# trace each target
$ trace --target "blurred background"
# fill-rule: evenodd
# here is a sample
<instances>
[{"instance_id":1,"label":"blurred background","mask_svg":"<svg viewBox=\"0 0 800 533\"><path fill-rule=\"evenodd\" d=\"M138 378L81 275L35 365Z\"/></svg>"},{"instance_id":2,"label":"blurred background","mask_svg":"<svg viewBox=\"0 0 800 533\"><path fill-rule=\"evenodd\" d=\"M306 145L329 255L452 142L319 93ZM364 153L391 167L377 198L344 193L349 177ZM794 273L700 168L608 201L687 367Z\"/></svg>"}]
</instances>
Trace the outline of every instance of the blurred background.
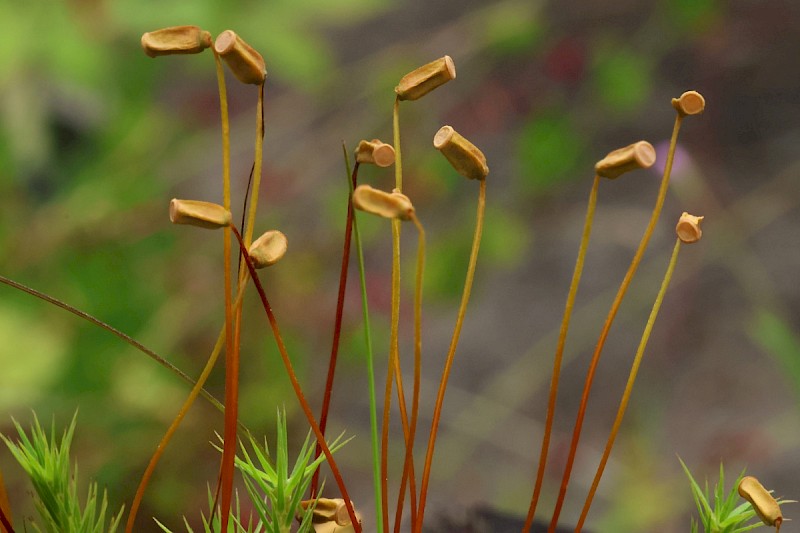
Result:
<instances>
[{"instance_id":1,"label":"blurred background","mask_svg":"<svg viewBox=\"0 0 800 533\"><path fill-rule=\"evenodd\" d=\"M393 87L405 72L447 53L454 59L459 78L422 99L401 104L404 186L429 234L424 311L424 379L418 452L422 458L437 386L458 306L474 225L477 185L457 176L430 142L440 125L449 124L485 151L490 167L486 226L473 294L447 394L426 518L460 520L477 504L525 516L535 476L556 338L579 240L595 162L611 150L644 138L660 148L655 168L601 184L595 226L567 345L549 464L538 515L549 521L590 356L605 315L651 214L674 116L669 100L692 88L706 96L706 113L684 120L669 196L646 258L613 327L597 373L562 522L575 524L610 428L638 342L674 243L674 225L683 210L706 217L703 242L684 248L641 368L628 412L587 523L593 531L686 531L695 506L677 454L699 479L715 480L721 460L732 477L745 467L782 497L800 499L800 154L800 5L793 0L504 1L272 0L261 1L31 0L0 3L0 272L93 314L154 349L190 375L199 375L223 322L221 235L168 224L167 203L173 197L220 201L221 155L218 100L212 54L149 59L138 46L142 32L176 24L198 24L215 35L232 28L263 55L267 64L265 166L258 228L283 230L290 242L286 258L262 276L309 399L318 411L331 341L347 197L341 145L378 137L390 142ZM28 426L32 411L63 426L79 410L74 448L83 484L92 476L108 489L112 506L129 505L147 461L189 390L181 380L111 335L51 305L2 285L0 296L0 432L12 434L11 416ZM153 515L177 530L183 514L195 525L206 508L206 484L215 482L220 456L208 443L222 427L222 415L199 400L160 463L139 515L139 531L154 531ZM337 454L355 504L372 523L365 354L356 276L349 289L329 431L357 437ZM241 421L274 443L275 411L284 406L290 416L290 437L299 445L307 430L254 293L249 293L243 327ZM379 383L384 383L389 329L390 230L387 222L361 216ZM253 156L256 90L229 77L235 205L240 204ZM402 358L410 390L414 231L404 231ZM33 515L28 483L4 446L0 461L16 517ZM390 190L393 170L365 167L359 180ZM207 387L222 398L224 376L220 365ZM396 439L391 455L398 466L402 451Z\"/></svg>"}]
</instances>

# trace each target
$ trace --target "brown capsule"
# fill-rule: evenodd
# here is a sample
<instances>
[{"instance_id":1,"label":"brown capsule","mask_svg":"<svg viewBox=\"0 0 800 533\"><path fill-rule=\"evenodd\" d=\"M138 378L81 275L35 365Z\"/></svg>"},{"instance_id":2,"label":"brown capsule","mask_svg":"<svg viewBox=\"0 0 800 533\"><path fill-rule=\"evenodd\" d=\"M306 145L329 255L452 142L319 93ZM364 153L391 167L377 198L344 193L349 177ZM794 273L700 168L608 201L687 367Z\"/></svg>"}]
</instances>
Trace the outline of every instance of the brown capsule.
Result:
<instances>
[{"instance_id":1,"label":"brown capsule","mask_svg":"<svg viewBox=\"0 0 800 533\"><path fill-rule=\"evenodd\" d=\"M221 205L204 201L173 199L170 202L169 214L171 222L175 224L186 224L209 229L216 229L229 226L231 222L231 213Z\"/></svg>"},{"instance_id":2,"label":"brown capsule","mask_svg":"<svg viewBox=\"0 0 800 533\"><path fill-rule=\"evenodd\" d=\"M307 510L309 506L314 505L314 509L312 513L312 522L315 533L354 533L354 528L348 514L346 506L343 499L339 498L335 499L320 498L316 500L309 500L301 501L301 506L303 510ZM356 517L361 524L361 515L356 511ZM298 520L302 520L302 513L298 512Z\"/></svg>"},{"instance_id":3,"label":"brown capsule","mask_svg":"<svg viewBox=\"0 0 800 533\"><path fill-rule=\"evenodd\" d=\"M456 77L456 72L454 63L451 57L447 55L418 68L402 77L399 83L395 88L395 92L400 100L416 100L440 86Z\"/></svg>"},{"instance_id":4,"label":"brown capsule","mask_svg":"<svg viewBox=\"0 0 800 533\"><path fill-rule=\"evenodd\" d=\"M484 180L488 174L489 170L484 154L474 145L449 126L443 126L436 133L433 140L434 147L444 155L458 173L470 179Z\"/></svg>"},{"instance_id":5,"label":"brown capsule","mask_svg":"<svg viewBox=\"0 0 800 533\"><path fill-rule=\"evenodd\" d=\"M219 35L214 43L214 49L225 61L230 69L239 81L246 84L254 84L259 85L265 82L266 74L266 67L263 57L232 30L226 30Z\"/></svg>"},{"instance_id":6,"label":"brown capsule","mask_svg":"<svg viewBox=\"0 0 800 533\"><path fill-rule=\"evenodd\" d=\"M692 90L684 92L678 99L673 98L671 102L672 105L681 116L701 114L704 110L705 104L705 98L698 92Z\"/></svg>"},{"instance_id":7,"label":"brown capsule","mask_svg":"<svg viewBox=\"0 0 800 533\"><path fill-rule=\"evenodd\" d=\"M192 54L199 53L213 45L210 33L196 26L190 25L184 25L165 28L142 34L141 45L145 53L150 57L177 54Z\"/></svg>"},{"instance_id":8,"label":"brown capsule","mask_svg":"<svg viewBox=\"0 0 800 533\"><path fill-rule=\"evenodd\" d=\"M271 230L264 233L252 243L248 251L249 255L253 262L254 266L258 269L270 266L276 263L285 255L288 245L288 241L285 235L281 232L277 230Z\"/></svg>"},{"instance_id":9,"label":"brown capsule","mask_svg":"<svg viewBox=\"0 0 800 533\"><path fill-rule=\"evenodd\" d=\"M738 491L741 497L750 502L754 510L765 525L779 527L783 520L779 504L771 494L760 483L755 477L749 476L742 478L738 486Z\"/></svg>"},{"instance_id":10,"label":"brown capsule","mask_svg":"<svg viewBox=\"0 0 800 533\"><path fill-rule=\"evenodd\" d=\"M627 146L613 151L606 155L603 159L596 163L595 168L597 175L610 179L615 179L626 172L637 169L645 169L650 167L656 162L656 153L654 148L648 141L640 141Z\"/></svg>"},{"instance_id":11,"label":"brown capsule","mask_svg":"<svg viewBox=\"0 0 800 533\"><path fill-rule=\"evenodd\" d=\"M414 208L409 199L404 195L396 191L392 193L387 193L381 190L376 189L368 185L360 185L353 191L353 205L357 209L390 219L398 218L402 220L410 220L414 212Z\"/></svg>"},{"instance_id":12,"label":"brown capsule","mask_svg":"<svg viewBox=\"0 0 800 533\"><path fill-rule=\"evenodd\" d=\"M695 216L683 211L676 226L676 232L678 237L683 243L690 244L699 241L702 236L702 232L700 225L704 218L703 216Z\"/></svg>"},{"instance_id":13,"label":"brown capsule","mask_svg":"<svg viewBox=\"0 0 800 533\"><path fill-rule=\"evenodd\" d=\"M371 141L362 140L357 147L355 153L357 162L361 163L374 164L380 167L387 167L392 165L395 160L395 151L392 145L384 143L376 138Z\"/></svg>"}]
</instances>

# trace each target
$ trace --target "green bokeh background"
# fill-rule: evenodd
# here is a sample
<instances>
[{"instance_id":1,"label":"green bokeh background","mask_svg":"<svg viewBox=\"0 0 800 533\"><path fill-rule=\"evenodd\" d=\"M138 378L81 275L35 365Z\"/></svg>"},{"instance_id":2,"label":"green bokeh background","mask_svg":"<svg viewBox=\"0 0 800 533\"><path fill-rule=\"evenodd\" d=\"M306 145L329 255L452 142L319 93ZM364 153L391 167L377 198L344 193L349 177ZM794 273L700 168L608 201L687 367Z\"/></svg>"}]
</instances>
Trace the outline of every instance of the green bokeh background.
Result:
<instances>
[{"instance_id":1,"label":"green bokeh background","mask_svg":"<svg viewBox=\"0 0 800 533\"><path fill-rule=\"evenodd\" d=\"M313 406L320 403L331 337L346 198L340 142L391 137L392 88L406 71L447 53L456 60L458 79L422 99L402 106L404 185L430 235L425 294L423 421L426 430L461 290L473 225L476 186L458 178L430 143L439 126L448 123L485 151L490 168L486 230L475 287L445 407L430 496L431 523L442 514L458 519L478 503L521 515L527 509L539 449L554 342L577 248L594 163L610 150L643 138L663 147L673 122L670 98L694 88L707 97L707 113L686 120L669 197L650 250L608 341L598 372L563 520L574 524L604 444L630 363L673 244L672 226L682 210L706 215L704 242L684 250L650 344L623 428L587 525L595 531L686 531L693 504L676 453L701 478L714 476L721 459L731 473L745 467L784 498L800 498L800 444L800 231L797 142L800 137L800 9L794 0L498 1L281 0L237 1L32 0L0 3L0 272L91 313L154 349L191 375L199 374L223 321L221 235L168 224L166 203L174 196L219 201L221 161L218 102L212 55L149 59L138 46L142 32L174 24L197 24L216 34L231 27L263 54L267 64L265 168L259 228L280 228L289 238L289 255L263 276L297 369ZM0 431L11 431L11 415L26 423L31 411L65 424L79 408L75 450L82 477L98 478L113 502L129 504L147 460L188 391L184 383L114 337L30 296L0 286ZM589 356L609 303L642 233L656 192L658 173L649 171L602 184L597 219L564 366L551 459L539 512L546 520L554 502ZM202 401L193 409L159 467L141 511L139 531L155 531L149 515L177 528L184 513L195 524L218 467L218 455L208 443L222 427L221 415ZM339 455L353 498L370 523L371 500L364 353L355 278L350 280L331 430L357 436ZM284 405L291 418L290 436L301 441L307 431L254 294L245 303L241 415L248 427L273 439L275 412ZM363 218L363 227L379 376L385 371L389 302L389 228L385 222ZM229 78L235 198L241 199L252 159L256 91ZM8 453L0 449L0 464L17 518L32 514L26 481ZM404 246L403 354L409 358L415 239L409 229ZM363 168L362 181L390 189L392 171ZM221 398L224 378L219 367L208 386Z\"/></svg>"}]
</instances>

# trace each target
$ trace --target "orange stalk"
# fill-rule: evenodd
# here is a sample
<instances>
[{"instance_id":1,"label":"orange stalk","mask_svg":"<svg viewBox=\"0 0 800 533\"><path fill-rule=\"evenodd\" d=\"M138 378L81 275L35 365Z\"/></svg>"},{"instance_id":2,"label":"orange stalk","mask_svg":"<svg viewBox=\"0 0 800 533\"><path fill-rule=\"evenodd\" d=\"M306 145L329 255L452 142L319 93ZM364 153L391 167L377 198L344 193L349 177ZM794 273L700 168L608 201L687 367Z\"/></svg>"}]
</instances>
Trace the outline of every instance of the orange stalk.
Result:
<instances>
[{"instance_id":1,"label":"orange stalk","mask_svg":"<svg viewBox=\"0 0 800 533\"><path fill-rule=\"evenodd\" d=\"M653 327L675 268L679 251L681 246L681 240L677 239L669 263L668 268L650 314L632 365L623 395L599 465L587 497L575 531L580 532L587 516L612 448L626 410L642 358Z\"/></svg>"},{"instance_id":2,"label":"orange stalk","mask_svg":"<svg viewBox=\"0 0 800 533\"><path fill-rule=\"evenodd\" d=\"M324 394L319 423L322 434L325 435L338 354L343 314L343 308L347 282L352 235L353 220L354 212L350 195L348 194L346 221L337 300L335 315L333 338ZM318 487L320 470L318 468L314 473L310 487L310 498L316 497ZM351 180L353 190L357 185L359 165L357 161L353 168ZM317 445L314 456L315 460L321 454L321 447Z\"/></svg>"},{"instance_id":3,"label":"orange stalk","mask_svg":"<svg viewBox=\"0 0 800 533\"><path fill-rule=\"evenodd\" d=\"M476 225L466 278L456 322L439 387L433 417L422 477L416 522L413 526L413 533L421 533L424 519L424 512L436 438L446 389L466 311L470 296L481 239L484 219L486 182L484 178L480 183Z\"/></svg>"},{"instance_id":4,"label":"orange stalk","mask_svg":"<svg viewBox=\"0 0 800 533\"><path fill-rule=\"evenodd\" d=\"M603 327L590 363L573 432L570 449L553 515L549 527L549 533L555 531L564 501L579 441L588 400L595 372L607 337L620 305L639 266L661 212L668 187L678 134L682 120L682 115L678 114L675 121L666 166L654 208L649 222L638 248L614 299Z\"/></svg>"},{"instance_id":5,"label":"orange stalk","mask_svg":"<svg viewBox=\"0 0 800 533\"><path fill-rule=\"evenodd\" d=\"M416 274L414 306L414 337L415 341L414 360L414 378L412 398L412 405L409 432L406 438L406 451L395 520L395 532L399 533L402 519L406 482L408 482L410 494L410 507L412 525L416 519L417 510L416 505L416 486L413 455L413 448L415 439L418 416L421 374L421 315L422 285L424 269L425 245L425 234L424 229L415 214L412 219L418 231L418 244Z\"/></svg>"},{"instance_id":6,"label":"orange stalk","mask_svg":"<svg viewBox=\"0 0 800 533\"><path fill-rule=\"evenodd\" d=\"M294 370L275 317L257 273L240 234L234 226L230 226L239 243L240 251L259 295L288 376L302 409L317 440L322 449L345 503L349 517L356 533L362 533L361 523L356 518L354 509L339 469L327 444L318 424L304 395Z\"/></svg>"},{"instance_id":7,"label":"orange stalk","mask_svg":"<svg viewBox=\"0 0 800 533\"><path fill-rule=\"evenodd\" d=\"M600 178L597 174L594 179L589 198L582 237L579 247L578 255L568 293L567 301L560 329L554 361L547 410L545 426L534 489L525 524L522 531L528 533L532 524L541 490L547 459L557 397L560 372L565 344L575 300L582 273L585 257L589 242L597 199Z\"/></svg>"}]
</instances>

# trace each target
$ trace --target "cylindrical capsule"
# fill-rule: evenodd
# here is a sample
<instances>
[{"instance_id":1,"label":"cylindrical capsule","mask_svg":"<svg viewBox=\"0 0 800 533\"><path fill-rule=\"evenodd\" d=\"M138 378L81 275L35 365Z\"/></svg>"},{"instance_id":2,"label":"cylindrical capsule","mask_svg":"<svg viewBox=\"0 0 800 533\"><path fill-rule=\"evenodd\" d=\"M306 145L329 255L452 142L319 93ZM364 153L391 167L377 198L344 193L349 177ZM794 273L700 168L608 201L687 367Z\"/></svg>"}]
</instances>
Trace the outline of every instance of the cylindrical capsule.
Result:
<instances>
[{"instance_id":1,"label":"cylindrical capsule","mask_svg":"<svg viewBox=\"0 0 800 533\"><path fill-rule=\"evenodd\" d=\"M782 514L778 503L775 499L761 484L755 477L749 476L745 476L741 480L738 486L738 493L745 499L750 502L754 510L765 525L779 527L783 520Z\"/></svg>"},{"instance_id":2,"label":"cylindrical capsule","mask_svg":"<svg viewBox=\"0 0 800 533\"><path fill-rule=\"evenodd\" d=\"M387 193L381 190L376 189L368 185L360 185L353 191L353 205L357 209L390 219L398 218L402 220L410 220L414 211L414 207L406 196L396 191L392 193Z\"/></svg>"},{"instance_id":3,"label":"cylindrical capsule","mask_svg":"<svg viewBox=\"0 0 800 533\"><path fill-rule=\"evenodd\" d=\"M186 25L165 28L142 34L141 45L145 53L150 57L177 54L196 54L213 45L210 33L196 26Z\"/></svg>"},{"instance_id":4,"label":"cylindrical capsule","mask_svg":"<svg viewBox=\"0 0 800 533\"><path fill-rule=\"evenodd\" d=\"M392 145L384 143L376 138L371 141L362 140L357 147L355 153L357 162L362 163L374 164L380 167L387 167L392 165L395 160L395 151Z\"/></svg>"},{"instance_id":5,"label":"cylindrical capsule","mask_svg":"<svg viewBox=\"0 0 800 533\"><path fill-rule=\"evenodd\" d=\"M454 63L451 57L447 55L420 67L402 77L395 89L396 94L400 100L416 100L440 86L456 77L456 72Z\"/></svg>"},{"instance_id":6,"label":"cylindrical capsule","mask_svg":"<svg viewBox=\"0 0 800 533\"><path fill-rule=\"evenodd\" d=\"M654 148L648 141L639 141L630 145L613 151L606 155L603 159L596 163L595 168L597 175L610 179L615 179L626 172L637 169L645 169L650 167L656 162L656 153Z\"/></svg>"},{"instance_id":7,"label":"cylindrical capsule","mask_svg":"<svg viewBox=\"0 0 800 533\"><path fill-rule=\"evenodd\" d=\"M216 229L229 226L231 222L231 213L221 205L209 202L193 200L172 199L170 202L169 214L171 222L175 224L184 224L211 229Z\"/></svg>"},{"instance_id":8,"label":"cylindrical capsule","mask_svg":"<svg viewBox=\"0 0 800 533\"><path fill-rule=\"evenodd\" d=\"M217 37L213 49L221 56L238 80L243 83L261 85L266 79L266 67L263 57L232 30L226 30Z\"/></svg>"},{"instance_id":9,"label":"cylindrical capsule","mask_svg":"<svg viewBox=\"0 0 800 533\"><path fill-rule=\"evenodd\" d=\"M340 498L333 499L325 498L319 498L316 500L306 500L300 502L302 510L305 511L309 506L314 505L314 509L312 513L312 523L315 533L354 533L354 528L349 516L344 500ZM356 510L356 517L361 524L361 515ZM302 514L299 510L297 519L301 519Z\"/></svg>"},{"instance_id":10,"label":"cylindrical capsule","mask_svg":"<svg viewBox=\"0 0 800 533\"><path fill-rule=\"evenodd\" d=\"M433 144L448 160L458 173L470 179L484 180L488 174L489 170L484 154L473 144L458 133L450 126L444 126L439 129L434 137Z\"/></svg>"}]
</instances>

